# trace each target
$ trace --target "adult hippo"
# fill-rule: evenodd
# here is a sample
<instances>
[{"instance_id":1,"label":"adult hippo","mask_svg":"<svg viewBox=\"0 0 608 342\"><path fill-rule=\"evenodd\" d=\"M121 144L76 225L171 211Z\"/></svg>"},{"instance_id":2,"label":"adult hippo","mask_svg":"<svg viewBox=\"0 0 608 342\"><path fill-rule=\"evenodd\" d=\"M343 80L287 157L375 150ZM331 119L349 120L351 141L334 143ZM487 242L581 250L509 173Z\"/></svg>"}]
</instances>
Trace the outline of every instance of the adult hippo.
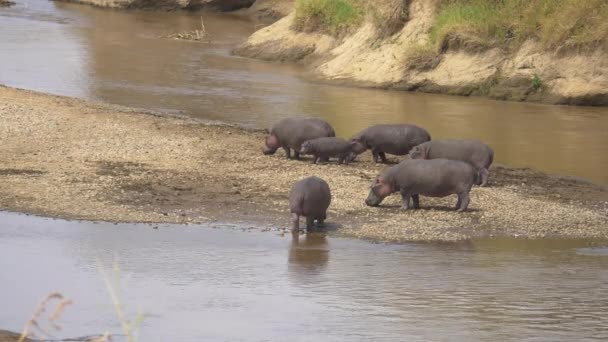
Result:
<instances>
[{"instance_id":1,"label":"adult hippo","mask_svg":"<svg viewBox=\"0 0 608 342\"><path fill-rule=\"evenodd\" d=\"M307 230L312 229L316 219L318 225L323 225L326 216L326 212L331 202L331 194L329 186L323 179L312 176L303 179L295 183L292 187L289 197L290 210L291 214L292 230L295 231L299 230L299 222L300 216L306 217L306 224Z\"/></svg>"},{"instance_id":2,"label":"adult hippo","mask_svg":"<svg viewBox=\"0 0 608 342\"><path fill-rule=\"evenodd\" d=\"M410 199L413 199L413 209L419 209L419 195L434 197L443 197L453 194L459 195L455 210L461 212L466 210L470 201L469 196L470 189L477 181L478 175L475 169L468 163L454 160L442 159L425 160L421 159L407 159L384 171L376 180L371 189L365 202L369 206L378 206L384 198L395 192L399 191L402 197L403 209L410 209Z\"/></svg>"},{"instance_id":3,"label":"adult hippo","mask_svg":"<svg viewBox=\"0 0 608 342\"><path fill-rule=\"evenodd\" d=\"M488 145L476 140L454 139L446 139L444 140L437 140L426 142L414 147L409 154L410 158L415 159L436 159L441 158L464 161L472 165L478 172L481 178L479 185L484 186L488 183L489 170L488 170L493 161L494 151Z\"/></svg>"},{"instance_id":4,"label":"adult hippo","mask_svg":"<svg viewBox=\"0 0 608 342\"><path fill-rule=\"evenodd\" d=\"M301 146L303 142L317 138L326 137L335 137L334 129L326 122L320 119L314 118L287 118L279 121L271 128L265 142L266 148L262 151L266 155L273 155L280 146L285 150L287 159L291 159L291 149L294 149L294 158L299 160Z\"/></svg>"},{"instance_id":5,"label":"adult hippo","mask_svg":"<svg viewBox=\"0 0 608 342\"><path fill-rule=\"evenodd\" d=\"M374 162L378 164L378 158L381 158L382 162L386 164L386 153L397 155L407 155L412 147L431 140L430 134L424 129L415 125L405 124L382 124L369 127L356 134L351 140L356 143L352 150L356 154L361 154L367 149L371 149Z\"/></svg>"}]
</instances>

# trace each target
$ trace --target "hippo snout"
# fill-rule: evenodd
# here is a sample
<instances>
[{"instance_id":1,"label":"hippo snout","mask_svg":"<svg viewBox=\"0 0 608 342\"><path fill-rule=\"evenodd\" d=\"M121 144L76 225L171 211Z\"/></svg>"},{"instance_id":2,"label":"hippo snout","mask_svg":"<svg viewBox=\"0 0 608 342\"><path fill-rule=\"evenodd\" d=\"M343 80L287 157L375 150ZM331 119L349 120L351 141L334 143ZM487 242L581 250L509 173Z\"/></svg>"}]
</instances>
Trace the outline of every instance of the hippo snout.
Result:
<instances>
[{"instance_id":1,"label":"hippo snout","mask_svg":"<svg viewBox=\"0 0 608 342\"><path fill-rule=\"evenodd\" d=\"M275 153L276 151L276 149L274 149L266 147L266 148L263 149L263 154L266 155L271 155Z\"/></svg>"},{"instance_id":2,"label":"hippo snout","mask_svg":"<svg viewBox=\"0 0 608 342\"><path fill-rule=\"evenodd\" d=\"M382 199L372 194L371 194L366 198L365 203L367 206L376 207L382 202Z\"/></svg>"}]
</instances>

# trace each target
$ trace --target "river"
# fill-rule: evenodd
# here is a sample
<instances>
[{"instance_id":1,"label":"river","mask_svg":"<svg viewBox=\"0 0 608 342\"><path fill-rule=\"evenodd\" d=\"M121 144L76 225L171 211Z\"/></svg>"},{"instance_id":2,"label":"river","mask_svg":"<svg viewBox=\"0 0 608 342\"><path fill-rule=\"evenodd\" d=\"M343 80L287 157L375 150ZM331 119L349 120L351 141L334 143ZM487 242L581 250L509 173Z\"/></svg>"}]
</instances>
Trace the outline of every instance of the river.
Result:
<instances>
[{"instance_id":1,"label":"river","mask_svg":"<svg viewBox=\"0 0 608 342\"><path fill-rule=\"evenodd\" d=\"M0 327L20 331L42 297L52 291L59 291L73 300L60 321L64 328L59 337L71 337L105 332L120 333L120 328L99 268L100 263L108 269L117 259L120 269L122 302L130 319L141 312L145 318L139 329L141 341L525 341L604 341L608 339L608 249L592 247L585 241L482 240L457 244L424 244L384 245L314 234L303 236L295 244L290 236L226 225L195 226L147 225L71 222L0 212L2 223L0 234L0 304Z\"/></svg>"},{"instance_id":2,"label":"river","mask_svg":"<svg viewBox=\"0 0 608 342\"><path fill-rule=\"evenodd\" d=\"M119 261L121 282L120 293L129 318L141 312L145 317L139 330L141 341L599 341L608 340L608 250L601 241L563 240L486 239L454 244L417 244L383 245L310 233L294 241L290 235L222 223L200 226L154 225L67 221L0 212L0 329L20 331L41 298L51 291L60 291L74 301L62 317L63 330L56 337L69 337L108 332L118 334L114 341L124 341L99 266ZM309 83L302 66L270 63L231 56L230 50L255 30L255 24L239 16L204 14L205 25L212 38L209 44L161 39L157 36L198 28L199 14L109 11L71 4L36 0L0 10L0 84L187 115L206 120L218 120L261 128L282 117L301 115L322 116L335 126L339 135L347 136L376 122L412 122L428 128L435 137L470 137L482 139L495 148L498 162L514 166L523 166L607 183L608 109L600 108L549 106L491 100L340 87Z\"/></svg>"},{"instance_id":3,"label":"river","mask_svg":"<svg viewBox=\"0 0 608 342\"><path fill-rule=\"evenodd\" d=\"M271 63L232 56L230 51L256 29L256 24L240 16L203 14L206 29L210 36L210 44L158 38L164 35L200 28L200 14L140 12L126 12L98 9L80 5L42 0L30 0L0 11L0 83L7 85L137 107L181 113L207 120L218 120L253 127L264 127L281 118L291 116L317 116L328 120L336 129L338 135L347 137L372 124L394 122L415 123L428 129L434 138L477 138L495 148L497 162L518 167L529 167L552 173L581 177L608 184L608 108L556 106L496 101L480 98L471 98L331 86L307 82L304 68L298 65Z\"/></svg>"}]
</instances>

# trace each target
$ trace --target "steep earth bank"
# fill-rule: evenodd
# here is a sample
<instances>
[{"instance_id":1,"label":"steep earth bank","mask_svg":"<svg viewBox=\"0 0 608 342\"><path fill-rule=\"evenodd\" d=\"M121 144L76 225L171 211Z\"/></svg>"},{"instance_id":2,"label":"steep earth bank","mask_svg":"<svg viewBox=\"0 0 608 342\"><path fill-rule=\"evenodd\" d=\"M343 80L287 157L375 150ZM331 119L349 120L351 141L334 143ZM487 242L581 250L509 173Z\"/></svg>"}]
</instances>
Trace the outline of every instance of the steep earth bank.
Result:
<instances>
[{"instance_id":1,"label":"steep earth bank","mask_svg":"<svg viewBox=\"0 0 608 342\"><path fill-rule=\"evenodd\" d=\"M541 102L555 104L592 105L608 105L608 54L605 45L548 49L536 39L527 39L514 50L483 44L471 36L461 35L447 36L438 52L429 51L427 45L437 13L437 1L419 0L382 0L374 3L375 15L366 15L362 23L352 30L338 34L329 34L317 28L296 23L295 11L270 26L260 29L234 52L240 55L274 61L296 61L308 64L314 76L320 79L354 85L460 95L481 95L498 99ZM407 7L397 11L394 7L400 5ZM395 18L394 13L403 13L402 17Z\"/></svg>"},{"instance_id":2,"label":"steep earth bank","mask_svg":"<svg viewBox=\"0 0 608 342\"><path fill-rule=\"evenodd\" d=\"M207 125L184 118L160 117L156 113L9 88L0 87L0 209L71 219L138 222L168 222L179 223L220 221L250 224L270 224L277 229L289 225L288 194L291 186L296 180L315 174L329 182L333 197L327 221L337 234L383 241L450 241L485 236L608 238L608 190L592 183L544 174L527 169L513 169L501 166L492 166L489 188L473 188L469 212L457 213L451 210L456 201L454 196L442 199L422 197L420 210L404 211L399 208L399 196L393 194L379 209L364 205L371 181L386 166L372 164L369 152L350 165L311 165L309 159L302 161L286 160L281 152L268 157L261 153L265 133L227 126Z\"/></svg>"}]
</instances>

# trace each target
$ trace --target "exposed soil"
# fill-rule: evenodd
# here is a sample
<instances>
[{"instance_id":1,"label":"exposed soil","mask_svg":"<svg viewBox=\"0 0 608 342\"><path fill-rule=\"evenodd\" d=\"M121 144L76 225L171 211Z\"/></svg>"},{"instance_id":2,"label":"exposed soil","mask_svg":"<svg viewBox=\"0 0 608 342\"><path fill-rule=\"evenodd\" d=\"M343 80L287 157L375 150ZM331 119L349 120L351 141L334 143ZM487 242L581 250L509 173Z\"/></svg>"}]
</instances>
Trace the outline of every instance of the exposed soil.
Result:
<instances>
[{"instance_id":1,"label":"exposed soil","mask_svg":"<svg viewBox=\"0 0 608 342\"><path fill-rule=\"evenodd\" d=\"M399 195L390 196L380 208L368 208L364 203L371 180L386 166L372 164L370 155L366 153L350 166L339 166L335 164L311 165L308 159L302 161L286 160L282 152L267 157L261 153L264 133L224 125L208 125L185 118L163 117L156 113L9 88L0 86L0 203L0 209L64 218L123 222L169 222L180 223L220 221L268 224L278 227L288 227L288 193L294 181L314 174L329 181L333 196L328 221L337 234L381 241L402 241L457 240L483 236L569 237L608 237L608 189L582 180L548 175L528 169L514 169L495 165L491 170L489 188L473 188L470 211L460 214L450 210L457 199L451 197L440 199L421 197L422 210L404 211L399 208Z\"/></svg>"}]
</instances>

